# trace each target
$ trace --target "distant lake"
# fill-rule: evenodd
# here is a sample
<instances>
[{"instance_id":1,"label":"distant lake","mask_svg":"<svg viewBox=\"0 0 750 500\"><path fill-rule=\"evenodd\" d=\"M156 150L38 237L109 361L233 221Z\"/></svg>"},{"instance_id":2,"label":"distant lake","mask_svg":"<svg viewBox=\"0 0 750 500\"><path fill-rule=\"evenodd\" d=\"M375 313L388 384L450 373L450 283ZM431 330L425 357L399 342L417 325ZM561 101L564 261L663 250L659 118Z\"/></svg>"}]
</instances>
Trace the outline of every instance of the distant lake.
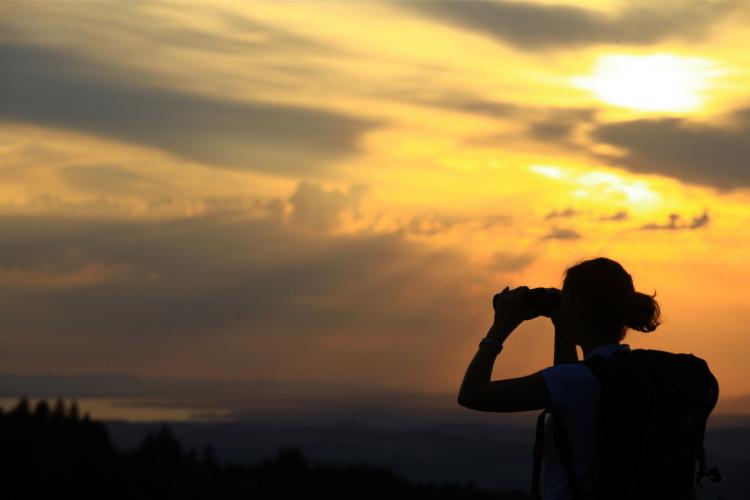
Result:
<instances>
[{"instance_id":1,"label":"distant lake","mask_svg":"<svg viewBox=\"0 0 750 500\"><path fill-rule=\"evenodd\" d=\"M219 422L229 420L229 410L207 410L203 408L194 408L164 404L150 400L123 398L75 398L78 407L79 415L83 416L86 412L93 420L125 420L135 422L168 421L192 422L205 421ZM46 400L52 410L58 397L27 397L32 411L40 400ZM0 398L0 407L6 412L16 407L21 397L17 398ZM72 398L63 398L67 409L73 400Z\"/></svg>"}]
</instances>

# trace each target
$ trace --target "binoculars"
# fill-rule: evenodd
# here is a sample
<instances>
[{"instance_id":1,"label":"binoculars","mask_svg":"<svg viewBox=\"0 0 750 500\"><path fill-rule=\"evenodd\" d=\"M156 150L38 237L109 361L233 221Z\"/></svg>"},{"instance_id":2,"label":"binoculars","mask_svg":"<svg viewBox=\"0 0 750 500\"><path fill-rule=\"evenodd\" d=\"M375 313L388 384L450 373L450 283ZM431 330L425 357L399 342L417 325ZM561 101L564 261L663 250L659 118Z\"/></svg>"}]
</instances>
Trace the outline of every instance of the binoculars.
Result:
<instances>
[{"instance_id":1,"label":"binoculars","mask_svg":"<svg viewBox=\"0 0 750 500\"><path fill-rule=\"evenodd\" d=\"M530 289L525 298L526 302L526 306L528 313L525 319L532 319L539 316L552 317L557 311L559 307L561 299L561 290L556 288L545 288L542 287ZM494 308L497 295L493 299L493 308Z\"/></svg>"}]
</instances>

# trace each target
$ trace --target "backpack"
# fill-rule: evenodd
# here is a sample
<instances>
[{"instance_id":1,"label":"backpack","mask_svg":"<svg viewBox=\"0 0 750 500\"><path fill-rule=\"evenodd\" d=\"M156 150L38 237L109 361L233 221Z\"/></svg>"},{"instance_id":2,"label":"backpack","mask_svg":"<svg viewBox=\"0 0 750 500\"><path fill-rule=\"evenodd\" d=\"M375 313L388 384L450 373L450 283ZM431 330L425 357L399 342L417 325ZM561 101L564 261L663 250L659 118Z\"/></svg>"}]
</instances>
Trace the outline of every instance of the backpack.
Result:
<instances>
[{"instance_id":1,"label":"backpack","mask_svg":"<svg viewBox=\"0 0 750 500\"><path fill-rule=\"evenodd\" d=\"M620 350L607 357L597 355L580 362L589 368L601 383L602 391L596 422L595 452L593 463L594 485L590 495L585 497L575 472L563 417L547 409L538 416L532 478L532 496L539 498L539 483L545 415L552 413L553 436L575 498L579 500L665 500L693 500L702 477L718 482L721 478L718 469L706 470L703 441L707 419L718 400L718 383L704 360L690 354L679 354L647 349Z\"/></svg>"}]
</instances>

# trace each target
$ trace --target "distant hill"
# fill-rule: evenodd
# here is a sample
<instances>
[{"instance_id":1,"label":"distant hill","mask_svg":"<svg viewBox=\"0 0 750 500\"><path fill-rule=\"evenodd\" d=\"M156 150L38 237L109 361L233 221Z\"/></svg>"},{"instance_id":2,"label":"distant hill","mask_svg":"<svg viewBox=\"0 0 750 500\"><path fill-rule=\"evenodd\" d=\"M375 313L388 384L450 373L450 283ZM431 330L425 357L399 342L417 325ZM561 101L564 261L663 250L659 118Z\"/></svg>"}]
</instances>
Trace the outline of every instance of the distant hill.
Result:
<instances>
[{"instance_id":1,"label":"distant hill","mask_svg":"<svg viewBox=\"0 0 750 500\"><path fill-rule=\"evenodd\" d=\"M411 417L416 422L425 419L432 421L492 422L498 420L498 414L479 415L457 405L455 393L432 393L372 387L357 387L353 383L343 382L335 384L322 381L282 381L270 379L236 380L192 380L168 378L141 377L112 373L65 375L0 373L0 398L16 398L23 396L38 398L110 398L169 407L194 408L197 413L223 409L237 420L253 419L265 414L268 420L282 418L291 413L295 415L304 414L325 423L344 414L360 420L376 415L372 420L382 424L390 420L400 426L400 419ZM750 395L729 398L721 396L714 414L737 414L750 415ZM526 416L503 415L502 419L525 420Z\"/></svg>"},{"instance_id":2,"label":"distant hill","mask_svg":"<svg viewBox=\"0 0 750 500\"><path fill-rule=\"evenodd\" d=\"M60 398L52 407L45 401L39 401L33 410L25 397L13 409L0 413L0 466L4 476L3 486L6 491L24 491L35 498L54 495L70 494L79 499L160 499L169 498L192 499L295 499L314 498L375 500L385 498L407 499L525 500L530 498L522 492L501 493L478 488L470 482L411 482L387 468L362 461L344 464L311 463L300 447L291 445L280 447L273 456L252 464L216 460L212 446L206 444L201 452L187 451L168 425L162 423L146 433L139 446L129 450L121 450L112 445L107 428L100 422L92 421L87 413L81 416L74 401L68 408Z\"/></svg>"}]
</instances>

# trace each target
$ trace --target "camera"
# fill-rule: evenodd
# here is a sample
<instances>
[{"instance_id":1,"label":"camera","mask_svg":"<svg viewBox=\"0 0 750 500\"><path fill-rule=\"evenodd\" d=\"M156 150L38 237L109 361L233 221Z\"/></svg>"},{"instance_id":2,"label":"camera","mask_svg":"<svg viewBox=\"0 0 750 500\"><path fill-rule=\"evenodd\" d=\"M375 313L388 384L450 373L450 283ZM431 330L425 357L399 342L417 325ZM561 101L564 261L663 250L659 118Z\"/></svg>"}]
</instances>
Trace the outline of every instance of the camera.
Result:
<instances>
[{"instance_id":1,"label":"camera","mask_svg":"<svg viewBox=\"0 0 750 500\"><path fill-rule=\"evenodd\" d=\"M541 288L536 288L530 289L526 299L526 305L529 312L526 319L532 319L539 316L552 317L557 311L559 307L561 299L561 290L556 288Z\"/></svg>"}]
</instances>

